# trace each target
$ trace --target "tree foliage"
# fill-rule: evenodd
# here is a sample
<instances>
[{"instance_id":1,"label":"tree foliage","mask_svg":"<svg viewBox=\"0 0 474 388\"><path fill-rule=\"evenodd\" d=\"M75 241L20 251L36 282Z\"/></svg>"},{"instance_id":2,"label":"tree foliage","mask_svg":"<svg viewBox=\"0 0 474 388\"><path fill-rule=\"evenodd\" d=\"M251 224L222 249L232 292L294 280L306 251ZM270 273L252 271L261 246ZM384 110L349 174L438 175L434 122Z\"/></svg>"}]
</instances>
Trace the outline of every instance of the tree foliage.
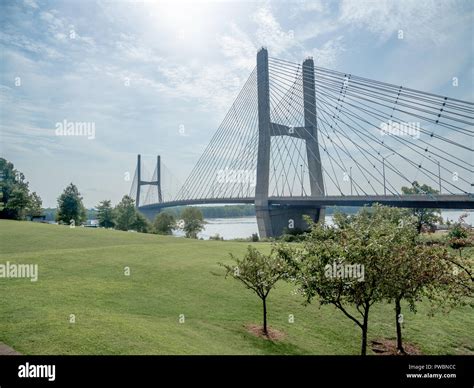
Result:
<instances>
[{"instance_id":1,"label":"tree foliage","mask_svg":"<svg viewBox=\"0 0 474 388\"><path fill-rule=\"evenodd\" d=\"M181 218L183 223L180 227L184 231L187 238L192 238L196 239L199 232L201 232L204 228L204 224L205 224L202 213L197 207L188 207L183 210L181 214Z\"/></svg>"},{"instance_id":2,"label":"tree foliage","mask_svg":"<svg viewBox=\"0 0 474 388\"><path fill-rule=\"evenodd\" d=\"M80 224L86 220L86 210L83 204L82 199L83 199L77 187L72 183L70 183L63 192L58 199L58 211L56 217L57 221L68 224L73 220L76 225Z\"/></svg>"},{"instance_id":3,"label":"tree foliage","mask_svg":"<svg viewBox=\"0 0 474 388\"><path fill-rule=\"evenodd\" d=\"M26 180L24 174L15 169L12 163L3 158L0 158L0 218L23 220L28 216L32 217L42 215L41 209L42 201L37 192L29 193L29 184Z\"/></svg>"},{"instance_id":4,"label":"tree foliage","mask_svg":"<svg viewBox=\"0 0 474 388\"><path fill-rule=\"evenodd\" d=\"M409 210L411 214L417 219L416 226L418 233L420 233L424 227L431 228L433 227L435 223L443 221L442 220L439 209L419 208L414 208ZM405 186L401 188L403 194L407 195L412 194L423 194L427 195L434 194L438 194L439 192L431 187L425 184L421 185L416 181L412 182L412 187L405 187Z\"/></svg>"},{"instance_id":5,"label":"tree foliage","mask_svg":"<svg viewBox=\"0 0 474 388\"><path fill-rule=\"evenodd\" d=\"M448 242L450 246L454 249L459 250L460 254L462 254L462 249L472 244L472 236L470 235L469 230L467 226L465 226L465 219L467 216L467 214L464 214L459 217L458 221L450 225L447 238L448 238Z\"/></svg>"},{"instance_id":6,"label":"tree foliage","mask_svg":"<svg viewBox=\"0 0 474 388\"><path fill-rule=\"evenodd\" d=\"M26 210L26 214L32 219L36 217L38 217L43 216L42 201L38 194L36 192L32 192L30 195L30 199Z\"/></svg>"},{"instance_id":7,"label":"tree foliage","mask_svg":"<svg viewBox=\"0 0 474 388\"><path fill-rule=\"evenodd\" d=\"M406 301L411 311L416 312L416 304L423 298L431 301L432 306L453 305L463 300L464 290L459 282L462 281L462 274L458 277L454 275L451 256L445 248L426 244L418 238L417 224L418 220L401 209L391 208L383 208L383 211L393 224L397 226L398 232L398 243L392 246L392 252L385 262L381 262L384 275L381 285L384 299L395 304L395 314L394 319L397 335L397 352L405 354L402 338L402 326L404 319L402 312L402 300Z\"/></svg>"},{"instance_id":8,"label":"tree foliage","mask_svg":"<svg viewBox=\"0 0 474 388\"><path fill-rule=\"evenodd\" d=\"M176 221L175 217L171 214L167 212L162 212L157 215L153 223L153 231L158 234L165 235L171 235L174 228L176 228Z\"/></svg>"},{"instance_id":9,"label":"tree foliage","mask_svg":"<svg viewBox=\"0 0 474 388\"><path fill-rule=\"evenodd\" d=\"M107 228L113 228L115 225L115 216L112 205L110 200L102 200L97 206L97 218L99 222L99 226Z\"/></svg>"},{"instance_id":10,"label":"tree foliage","mask_svg":"<svg viewBox=\"0 0 474 388\"><path fill-rule=\"evenodd\" d=\"M359 326L362 331L361 354L366 354L368 325L370 307L377 302L387 301L395 303L395 316L398 350L403 353L401 326L403 319L401 312L401 301L406 299L411 310L416 312L416 303L423 298L429 299L433 307L450 307L462 302L465 296L472 292L467 273L461 274L452 268L468 266L465 262L454 261L446 249L421 243L418 236L417 225L418 220L403 210L376 205L370 209L366 207L356 215L335 214L333 226L327 226L311 223L311 229L300 246L281 245L277 247L278 254L289 263L291 278L298 286L308 304L317 296L321 304L332 304ZM364 267L364 280L360 281L352 276L328 276L328 266L335 262L341 266L358 264Z\"/></svg>"},{"instance_id":11,"label":"tree foliage","mask_svg":"<svg viewBox=\"0 0 474 388\"><path fill-rule=\"evenodd\" d=\"M280 246L279 251L282 257L286 259L292 268L292 276L308 304L317 296L321 304L332 304L361 329L362 333L361 354L366 355L369 314L371 306L384 298L380 287L383 280L383 269L380 263L389 259L393 247L396 243L398 232L395 228L376 205L375 210L363 209L357 215L351 216L339 214L334 217L334 225L330 226L314 223L310 218L306 219L311 228L310 232L306 234L301 247L290 248ZM340 273L327 272L331 268L337 268Z\"/></svg>"},{"instance_id":12,"label":"tree foliage","mask_svg":"<svg viewBox=\"0 0 474 388\"><path fill-rule=\"evenodd\" d=\"M265 255L249 245L247 252L241 260L230 253L231 258L235 261L235 265L231 265L218 263L226 269L226 276L230 275L235 279L240 281L249 289L255 292L262 301L263 309L263 333L268 336L267 317L267 298L270 292L275 286L275 284L287 274L287 266L285 261L280 257L272 252L271 254Z\"/></svg>"},{"instance_id":13,"label":"tree foliage","mask_svg":"<svg viewBox=\"0 0 474 388\"><path fill-rule=\"evenodd\" d=\"M115 214L116 225L116 229L127 231L129 230L133 230L144 233L148 232L150 228L149 223L145 217L136 209L134 200L130 196L126 195L122 198L121 203L118 203L114 210Z\"/></svg>"}]
</instances>

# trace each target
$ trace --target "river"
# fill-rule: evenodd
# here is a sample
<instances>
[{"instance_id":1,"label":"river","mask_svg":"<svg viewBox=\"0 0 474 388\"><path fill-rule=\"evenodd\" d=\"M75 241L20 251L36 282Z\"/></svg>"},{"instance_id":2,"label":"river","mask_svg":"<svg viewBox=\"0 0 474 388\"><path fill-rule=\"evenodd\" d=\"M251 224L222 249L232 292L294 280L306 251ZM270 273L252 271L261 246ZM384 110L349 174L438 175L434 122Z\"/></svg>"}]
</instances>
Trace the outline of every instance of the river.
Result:
<instances>
[{"instance_id":1,"label":"river","mask_svg":"<svg viewBox=\"0 0 474 388\"><path fill-rule=\"evenodd\" d=\"M239 218L220 218L206 219L205 229L197 236L207 240L211 236L218 234L225 239L246 238L250 237L254 233L258 232L256 217L243 217ZM457 221L459 216L467 212L457 211L446 211L442 213L443 220ZM470 211L465 222L472 226L474 221L474 212ZM326 223L332 224L332 216L326 216L325 219ZM181 231L176 231L172 234L176 236L182 236L185 234Z\"/></svg>"}]
</instances>

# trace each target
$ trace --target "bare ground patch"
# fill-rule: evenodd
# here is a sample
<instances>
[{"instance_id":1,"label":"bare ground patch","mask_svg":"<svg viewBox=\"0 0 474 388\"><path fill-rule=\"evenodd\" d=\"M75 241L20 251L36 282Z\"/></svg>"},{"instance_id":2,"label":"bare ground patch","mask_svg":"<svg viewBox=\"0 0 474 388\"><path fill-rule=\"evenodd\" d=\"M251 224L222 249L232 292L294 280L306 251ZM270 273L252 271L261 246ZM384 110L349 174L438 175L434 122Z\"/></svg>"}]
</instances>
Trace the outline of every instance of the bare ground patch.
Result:
<instances>
[{"instance_id":1,"label":"bare ground patch","mask_svg":"<svg viewBox=\"0 0 474 388\"><path fill-rule=\"evenodd\" d=\"M383 339L371 340L371 347L374 353L381 355L403 355L397 352L397 343L395 339L393 340L387 339L381 338ZM416 345L404 342L403 346L406 355L422 355L421 351Z\"/></svg>"},{"instance_id":2,"label":"bare ground patch","mask_svg":"<svg viewBox=\"0 0 474 388\"><path fill-rule=\"evenodd\" d=\"M249 324L245 325L246 330L251 334L260 338L261 338L273 341L277 341L281 340L285 337L284 333L276 329L269 327L267 327L268 334L265 334L262 326L254 324Z\"/></svg>"}]
</instances>

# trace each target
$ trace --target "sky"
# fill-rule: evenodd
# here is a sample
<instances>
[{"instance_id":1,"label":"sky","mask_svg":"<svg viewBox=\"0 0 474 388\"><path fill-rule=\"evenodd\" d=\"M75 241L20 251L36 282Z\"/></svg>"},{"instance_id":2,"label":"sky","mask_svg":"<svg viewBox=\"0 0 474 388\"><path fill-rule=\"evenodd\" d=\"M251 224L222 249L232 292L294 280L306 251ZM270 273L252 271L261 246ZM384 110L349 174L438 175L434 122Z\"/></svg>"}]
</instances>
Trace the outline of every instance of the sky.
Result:
<instances>
[{"instance_id":1,"label":"sky","mask_svg":"<svg viewBox=\"0 0 474 388\"><path fill-rule=\"evenodd\" d=\"M87 207L94 207L100 200L111 199L115 205L129 191L138 153L151 168L157 154L178 180L183 182L194 166L254 67L258 48L265 46L272 57L299 62L310 56L314 57L315 65L464 100L474 101L473 43L474 7L472 1L443 0L386 1L345 0L337 1L223 1L219 2L183 1L75 1L3 0L0 5L0 154L25 174L31 189L41 195L44 207L55 207L60 193L72 181L78 186ZM93 123L94 136L58 136L58 127L63 121ZM453 87L453 76L460 81ZM403 39L399 39L399 30L403 31Z\"/></svg>"}]
</instances>

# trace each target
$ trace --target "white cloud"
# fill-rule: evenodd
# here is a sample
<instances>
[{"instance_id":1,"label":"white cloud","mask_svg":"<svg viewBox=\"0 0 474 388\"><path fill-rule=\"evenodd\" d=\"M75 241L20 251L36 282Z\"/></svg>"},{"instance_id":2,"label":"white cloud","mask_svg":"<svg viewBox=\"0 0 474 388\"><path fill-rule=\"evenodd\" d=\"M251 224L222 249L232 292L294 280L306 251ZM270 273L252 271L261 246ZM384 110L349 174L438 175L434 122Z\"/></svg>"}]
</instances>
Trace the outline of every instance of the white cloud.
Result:
<instances>
[{"instance_id":1,"label":"white cloud","mask_svg":"<svg viewBox=\"0 0 474 388\"><path fill-rule=\"evenodd\" d=\"M182 64L158 54L152 47L146 46L134 35L121 34L115 45L120 57L128 62L150 64L155 65L141 71L135 68L133 70L127 69L127 63L123 63L113 66L99 67L104 74L123 80L128 77L131 83L145 86L155 89L157 93L168 98L174 98L183 99L192 103L195 107L205 110L215 110L219 113L228 107L242 85L243 76L241 74L249 75L249 71L255 66L255 56L256 48L247 36L235 26L231 26L232 35L226 35L219 38L218 42L225 57L231 60L224 63L216 62L211 64L195 60Z\"/></svg>"},{"instance_id":2,"label":"white cloud","mask_svg":"<svg viewBox=\"0 0 474 388\"><path fill-rule=\"evenodd\" d=\"M32 40L22 35L18 35L8 34L0 31L0 42L1 42L8 46L13 46L36 54L40 54L46 56L44 57L55 59L62 58L63 56L59 51L47 44L37 41Z\"/></svg>"},{"instance_id":3,"label":"white cloud","mask_svg":"<svg viewBox=\"0 0 474 388\"><path fill-rule=\"evenodd\" d=\"M268 7L262 7L257 10L252 19L257 25L256 38L258 45L267 47L274 55L278 55L296 46L300 46L300 44L295 38L293 30L284 31Z\"/></svg>"},{"instance_id":4,"label":"white cloud","mask_svg":"<svg viewBox=\"0 0 474 388\"><path fill-rule=\"evenodd\" d=\"M429 0L402 0L398 1L388 0L367 1L349 0L344 0L340 5L340 22L353 27L362 27L379 36L379 40L383 42L396 35L400 29L404 32L404 39L410 42L424 41L439 44L443 42L449 32L445 29L451 24L451 20L447 23L446 15L455 13L455 3L450 0L443 1Z\"/></svg>"},{"instance_id":5,"label":"white cloud","mask_svg":"<svg viewBox=\"0 0 474 388\"><path fill-rule=\"evenodd\" d=\"M343 35L338 37L330 40L323 44L322 48L316 48L306 54L312 56L313 56L315 60L315 65L323 67L333 67L337 60L340 53L346 50L343 41Z\"/></svg>"},{"instance_id":6,"label":"white cloud","mask_svg":"<svg viewBox=\"0 0 474 388\"><path fill-rule=\"evenodd\" d=\"M58 16L58 11L54 10L44 11L40 13L40 19L46 23L46 27L50 34L58 41L62 43L72 42L73 41L83 43L93 48L95 47L95 41L92 37L88 36L84 36L80 34L76 27L65 19Z\"/></svg>"},{"instance_id":7,"label":"white cloud","mask_svg":"<svg viewBox=\"0 0 474 388\"><path fill-rule=\"evenodd\" d=\"M167 64L162 64L158 69L160 74L164 76L165 82L159 84L161 88L168 96L185 99L192 103L198 103L203 109L220 111L228 109L240 86L240 82L236 82L235 74L230 71L227 66L220 64L208 65L204 66L197 64L193 66L185 65L174 66Z\"/></svg>"},{"instance_id":8,"label":"white cloud","mask_svg":"<svg viewBox=\"0 0 474 388\"><path fill-rule=\"evenodd\" d=\"M330 65L335 63L339 54L345 50L342 40L342 36L328 40L318 49L308 51L306 42L323 34L332 33L341 27L329 19L315 22L312 18L308 21L296 24L295 30L284 30L268 6L257 8L251 19L256 29L253 39L236 25L232 24L229 32L221 37L219 42L224 55L233 61L233 67L251 70L255 65L255 56L258 49L263 46L269 50L271 56L280 56L290 60L299 61L307 55L316 55L322 58L324 65ZM322 3L301 3L296 6L299 11L308 10L322 10Z\"/></svg>"},{"instance_id":9,"label":"white cloud","mask_svg":"<svg viewBox=\"0 0 474 388\"><path fill-rule=\"evenodd\" d=\"M222 36L219 40L220 47L224 56L231 59L234 67L250 70L255 66L255 54L258 48L245 33L241 30L233 22L230 26L231 30L229 34Z\"/></svg>"},{"instance_id":10,"label":"white cloud","mask_svg":"<svg viewBox=\"0 0 474 388\"><path fill-rule=\"evenodd\" d=\"M52 32L56 32L57 30L64 29L64 23L62 19L54 15L58 12L54 11L56 10L53 10L49 11L42 11L40 14L40 19L47 23L48 29Z\"/></svg>"},{"instance_id":11,"label":"white cloud","mask_svg":"<svg viewBox=\"0 0 474 388\"><path fill-rule=\"evenodd\" d=\"M36 9L40 8L39 7L36 1L34 0L24 0L24 4L32 8Z\"/></svg>"},{"instance_id":12,"label":"white cloud","mask_svg":"<svg viewBox=\"0 0 474 388\"><path fill-rule=\"evenodd\" d=\"M120 35L120 39L115 42L115 45L125 59L133 61L138 61L146 63L151 63L155 62L160 63L162 60L162 58L154 53L152 49L143 45L137 37L133 35L129 35L122 33Z\"/></svg>"},{"instance_id":13,"label":"white cloud","mask_svg":"<svg viewBox=\"0 0 474 388\"><path fill-rule=\"evenodd\" d=\"M327 13L328 9L327 5L321 0L314 0L310 1L300 0L292 3L291 2L292 8L291 16L293 17L300 14L315 13Z\"/></svg>"},{"instance_id":14,"label":"white cloud","mask_svg":"<svg viewBox=\"0 0 474 388\"><path fill-rule=\"evenodd\" d=\"M305 41L319 37L325 34L331 34L342 27L333 21L335 20L327 19L321 19L323 20L311 21L298 25L295 31L295 38L299 40L303 44Z\"/></svg>"}]
</instances>

